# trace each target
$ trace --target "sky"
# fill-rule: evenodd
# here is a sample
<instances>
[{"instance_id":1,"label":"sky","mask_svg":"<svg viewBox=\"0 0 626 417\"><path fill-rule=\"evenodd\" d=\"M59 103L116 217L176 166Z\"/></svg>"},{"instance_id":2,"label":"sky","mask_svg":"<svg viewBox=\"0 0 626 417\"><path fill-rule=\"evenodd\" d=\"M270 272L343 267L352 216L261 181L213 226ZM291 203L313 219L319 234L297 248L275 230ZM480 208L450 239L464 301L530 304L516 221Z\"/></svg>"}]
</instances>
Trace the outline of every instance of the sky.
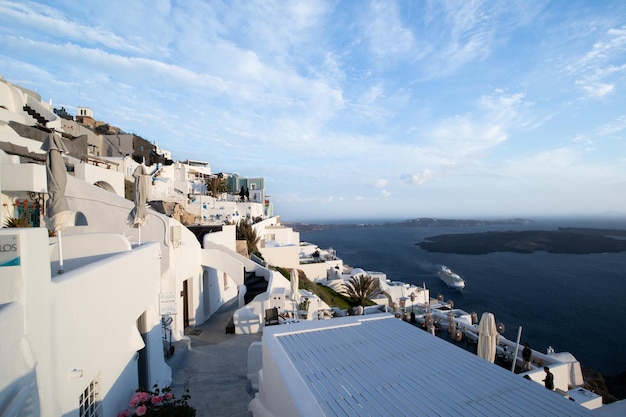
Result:
<instances>
[{"instance_id":1,"label":"sky","mask_svg":"<svg viewBox=\"0 0 626 417\"><path fill-rule=\"evenodd\" d=\"M626 4L623 0L501 1L433 1L301 0L262 1L150 0L128 1L0 1L0 76L13 83L37 91L43 100L76 115L77 106L91 107L95 118L137 134L172 152L174 160L194 159L210 162L213 173L224 172L265 179L266 191L282 221L304 221L358 219L408 219L420 217L474 218L564 216L626 215Z\"/></svg>"}]
</instances>

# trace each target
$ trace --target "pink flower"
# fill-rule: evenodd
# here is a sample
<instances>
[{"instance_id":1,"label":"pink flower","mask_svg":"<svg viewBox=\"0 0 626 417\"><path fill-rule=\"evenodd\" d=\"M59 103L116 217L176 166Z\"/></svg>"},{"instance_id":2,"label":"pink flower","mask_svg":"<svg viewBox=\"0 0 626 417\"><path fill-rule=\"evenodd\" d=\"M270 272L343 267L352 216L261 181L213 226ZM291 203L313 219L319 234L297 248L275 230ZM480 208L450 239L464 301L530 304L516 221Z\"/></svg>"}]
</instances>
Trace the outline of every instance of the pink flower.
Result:
<instances>
[{"instance_id":1,"label":"pink flower","mask_svg":"<svg viewBox=\"0 0 626 417\"><path fill-rule=\"evenodd\" d=\"M172 399L173 398L173 394L169 392L165 394L165 399L168 400Z\"/></svg>"},{"instance_id":2,"label":"pink flower","mask_svg":"<svg viewBox=\"0 0 626 417\"><path fill-rule=\"evenodd\" d=\"M163 396L156 396L151 398L151 402L154 406L154 404L158 404L162 402L163 398Z\"/></svg>"},{"instance_id":3,"label":"pink flower","mask_svg":"<svg viewBox=\"0 0 626 417\"><path fill-rule=\"evenodd\" d=\"M129 406L132 408L136 407L139 403L139 398L138 394L136 394L132 396L130 402L129 401Z\"/></svg>"},{"instance_id":4,"label":"pink flower","mask_svg":"<svg viewBox=\"0 0 626 417\"><path fill-rule=\"evenodd\" d=\"M137 392L131 399L129 405L129 406L133 408L137 406L137 405L145 402L149 400L151 395L145 392Z\"/></svg>"},{"instance_id":5,"label":"pink flower","mask_svg":"<svg viewBox=\"0 0 626 417\"><path fill-rule=\"evenodd\" d=\"M142 416L146 414L147 408L145 405L140 405L142 406L137 407L135 411L136 415L138 416Z\"/></svg>"}]
</instances>

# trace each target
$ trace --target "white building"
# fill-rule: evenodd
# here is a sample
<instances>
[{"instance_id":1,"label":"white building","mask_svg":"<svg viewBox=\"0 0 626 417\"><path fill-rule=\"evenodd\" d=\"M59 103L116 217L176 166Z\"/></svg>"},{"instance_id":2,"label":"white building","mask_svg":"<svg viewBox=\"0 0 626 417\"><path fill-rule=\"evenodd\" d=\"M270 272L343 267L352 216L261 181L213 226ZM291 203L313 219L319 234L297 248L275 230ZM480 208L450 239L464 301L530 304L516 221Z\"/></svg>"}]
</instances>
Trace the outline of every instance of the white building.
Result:
<instances>
[{"instance_id":1,"label":"white building","mask_svg":"<svg viewBox=\"0 0 626 417\"><path fill-rule=\"evenodd\" d=\"M323 321L309 321L267 328L260 343L251 348L248 362L260 368L257 373L249 367L252 384L258 383L258 392L248 407L255 417L340 416L432 416L592 416L591 411L576 402L580 396L572 400L497 366L388 314L353 316ZM555 383L567 390L566 375L555 375Z\"/></svg>"},{"instance_id":2,"label":"white building","mask_svg":"<svg viewBox=\"0 0 626 417\"><path fill-rule=\"evenodd\" d=\"M2 253L0 289L0 324L3 336L0 360L0 407L3 415L46 416L75 415L113 415L126 407L129 396L138 386L167 385L171 380L171 371L164 361L158 298L160 277L159 244L152 243L133 248L127 238L119 234L88 234L64 236L63 241L66 273L58 276L55 244L50 244L47 230L43 228L4 229L0 229L0 245L4 248L11 247L11 251ZM3 264L8 254L14 259L11 265ZM98 413L88 414L84 409L98 408Z\"/></svg>"},{"instance_id":3,"label":"white building","mask_svg":"<svg viewBox=\"0 0 626 417\"><path fill-rule=\"evenodd\" d=\"M8 154L0 149L0 200L2 204L2 224L11 217L20 217L24 210L40 225L26 228L1 228L0 233L1 254L9 257L0 258L0 326L3 332L0 354L0 415L39 416L113 416L126 407L136 387L167 386L171 380L171 371L164 359L162 319L167 324L174 341L184 339L184 329L204 321L229 300L236 298L247 274L253 274L269 281L270 271L235 252L235 226L223 225L221 229L206 236L201 244L192 232L173 219L149 209L145 225L133 229L129 224L133 202L123 198L124 171L65 156L65 162L74 175L67 174L66 198L72 214L72 223L62 230L62 239L51 237L42 225L48 194L44 154L39 141L21 136L9 124L17 119L20 129L36 129L28 126L39 122L22 109L25 102L52 118L54 114L31 92L0 82L0 141L16 153Z\"/></svg>"}]
</instances>

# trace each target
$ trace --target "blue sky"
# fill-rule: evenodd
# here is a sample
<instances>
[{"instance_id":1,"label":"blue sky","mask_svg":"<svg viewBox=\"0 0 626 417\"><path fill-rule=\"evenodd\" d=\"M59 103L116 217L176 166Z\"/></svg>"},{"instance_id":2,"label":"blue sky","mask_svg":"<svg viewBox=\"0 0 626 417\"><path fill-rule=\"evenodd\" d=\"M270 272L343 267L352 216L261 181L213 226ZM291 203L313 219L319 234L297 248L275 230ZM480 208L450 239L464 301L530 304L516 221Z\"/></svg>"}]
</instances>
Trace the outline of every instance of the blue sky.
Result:
<instances>
[{"instance_id":1,"label":"blue sky","mask_svg":"<svg viewBox=\"0 0 626 417\"><path fill-rule=\"evenodd\" d=\"M235 172L248 177L263 177L277 213L286 221L333 219L410 218L427 216L480 218L552 215L626 214L626 1L580 1L262 1L67 1L41 2L0 0L0 73L4 79L39 92L43 99L74 114L78 105L91 107L96 118L137 134L172 152L175 160L198 159L209 161L214 172Z\"/></svg>"}]
</instances>

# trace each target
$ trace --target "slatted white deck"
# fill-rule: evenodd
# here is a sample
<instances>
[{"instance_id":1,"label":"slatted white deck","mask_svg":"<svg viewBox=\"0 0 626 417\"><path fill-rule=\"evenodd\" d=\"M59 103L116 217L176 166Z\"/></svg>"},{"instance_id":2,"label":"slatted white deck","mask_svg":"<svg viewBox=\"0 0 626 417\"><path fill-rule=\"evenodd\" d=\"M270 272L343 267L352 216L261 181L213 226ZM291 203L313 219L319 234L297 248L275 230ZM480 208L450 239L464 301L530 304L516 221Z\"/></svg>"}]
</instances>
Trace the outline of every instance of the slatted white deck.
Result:
<instances>
[{"instance_id":1,"label":"slatted white deck","mask_svg":"<svg viewBox=\"0 0 626 417\"><path fill-rule=\"evenodd\" d=\"M325 416L531 416L590 416L589 411L536 383L525 379L389 315L350 317L267 328L263 337L264 351L264 373L267 361L275 361L276 367L267 366L267 382L278 376L269 373L278 373L285 388L281 395L290 395L300 415L305 415L306 404L317 403ZM260 390L263 407L273 415L282 415L279 409L272 411L272 401L282 401L270 392L272 388L261 383Z\"/></svg>"}]
</instances>

